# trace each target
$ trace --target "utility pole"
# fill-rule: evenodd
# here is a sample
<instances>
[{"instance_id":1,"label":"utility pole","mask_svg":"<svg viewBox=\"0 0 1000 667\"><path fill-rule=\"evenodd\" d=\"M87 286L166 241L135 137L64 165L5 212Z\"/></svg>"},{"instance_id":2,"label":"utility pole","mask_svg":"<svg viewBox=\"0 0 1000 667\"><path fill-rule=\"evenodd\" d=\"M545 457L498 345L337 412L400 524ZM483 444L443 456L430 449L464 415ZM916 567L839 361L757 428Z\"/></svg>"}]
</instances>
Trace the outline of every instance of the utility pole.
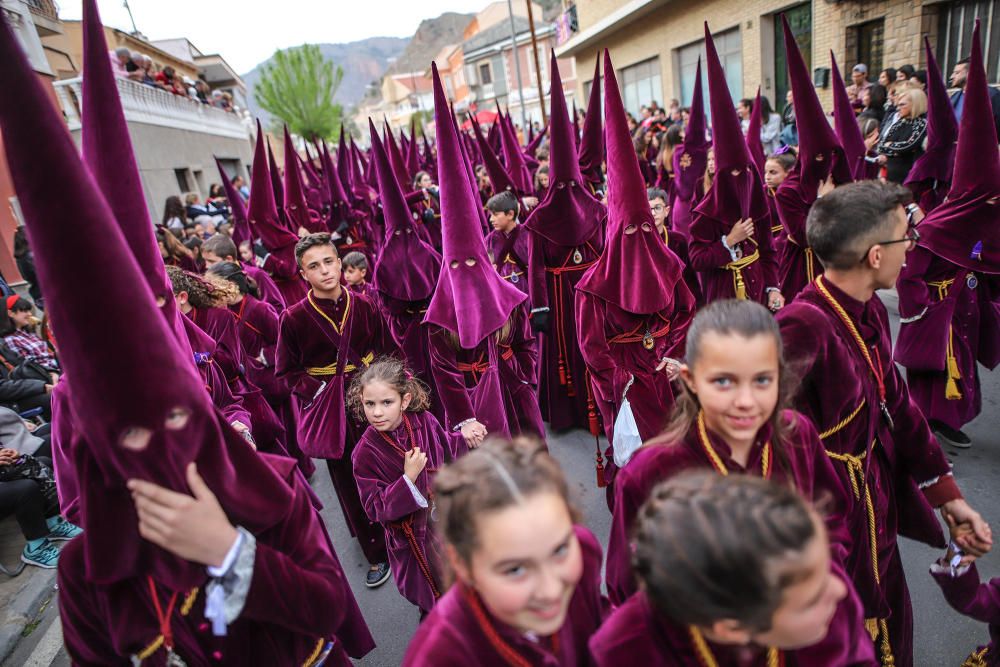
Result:
<instances>
[{"instance_id":1,"label":"utility pole","mask_svg":"<svg viewBox=\"0 0 1000 667\"><path fill-rule=\"evenodd\" d=\"M123 7L127 10L131 22L133 27L133 35L138 35L139 32L136 26L128 0L123 0Z\"/></svg>"},{"instance_id":2,"label":"utility pole","mask_svg":"<svg viewBox=\"0 0 1000 667\"><path fill-rule=\"evenodd\" d=\"M532 0L526 0L527 6L527 11L536 76L536 77L542 120L542 128L547 124L547 117L546 108L544 102L544 90L542 80L535 28L533 19ZM529 135L526 127L524 130L526 138Z\"/></svg>"},{"instance_id":3,"label":"utility pole","mask_svg":"<svg viewBox=\"0 0 1000 667\"><path fill-rule=\"evenodd\" d=\"M516 29L512 4L512 0L507 0L511 31L512 56L515 64L519 101L520 101L522 122L522 129L526 134L527 130L527 118L523 95L521 71L519 61L516 39Z\"/></svg>"}]
</instances>

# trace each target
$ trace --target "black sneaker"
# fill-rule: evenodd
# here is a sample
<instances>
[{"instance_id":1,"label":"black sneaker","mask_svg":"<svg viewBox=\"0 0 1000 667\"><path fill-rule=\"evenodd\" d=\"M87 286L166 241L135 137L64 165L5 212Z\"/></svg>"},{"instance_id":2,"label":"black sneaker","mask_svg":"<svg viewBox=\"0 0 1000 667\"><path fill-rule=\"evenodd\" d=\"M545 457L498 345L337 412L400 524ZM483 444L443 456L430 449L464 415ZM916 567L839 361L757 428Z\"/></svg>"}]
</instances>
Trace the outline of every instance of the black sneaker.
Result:
<instances>
[{"instance_id":1,"label":"black sneaker","mask_svg":"<svg viewBox=\"0 0 1000 667\"><path fill-rule=\"evenodd\" d=\"M932 430L941 438L954 447L963 449L970 448L972 443L971 439L963 431L954 429L947 425L937 421L931 423Z\"/></svg>"},{"instance_id":2,"label":"black sneaker","mask_svg":"<svg viewBox=\"0 0 1000 667\"><path fill-rule=\"evenodd\" d=\"M387 562L383 562L376 565L366 573L366 586L370 588L375 588L380 586L388 580L391 574L389 565Z\"/></svg>"}]
</instances>

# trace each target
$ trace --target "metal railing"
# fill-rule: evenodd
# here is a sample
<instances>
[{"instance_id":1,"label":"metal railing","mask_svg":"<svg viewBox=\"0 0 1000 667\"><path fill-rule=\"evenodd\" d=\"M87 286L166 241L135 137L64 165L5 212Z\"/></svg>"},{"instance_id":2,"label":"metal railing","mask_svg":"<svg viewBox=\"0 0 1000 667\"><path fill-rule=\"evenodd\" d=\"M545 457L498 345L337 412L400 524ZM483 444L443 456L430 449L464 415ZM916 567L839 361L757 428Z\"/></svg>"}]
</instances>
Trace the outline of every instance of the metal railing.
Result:
<instances>
[{"instance_id":1,"label":"metal railing","mask_svg":"<svg viewBox=\"0 0 1000 667\"><path fill-rule=\"evenodd\" d=\"M186 97L178 96L156 87L117 77L116 82L127 122L136 122L241 139L248 138L253 123L236 113L222 110ZM82 77L57 81L53 83L65 117L71 130L79 129L80 125L82 94Z\"/></svg>"},{"instance_id":2,"label":"metal railing","mask_svg":"<svg viewBox=\"0 0 1000 667\"><path fill-rule=\"evenodd\" d=\"M56 21L58 20L58 8L56 4L53 0L24 0L32 13Z\"/></svg>"}]
</instances>

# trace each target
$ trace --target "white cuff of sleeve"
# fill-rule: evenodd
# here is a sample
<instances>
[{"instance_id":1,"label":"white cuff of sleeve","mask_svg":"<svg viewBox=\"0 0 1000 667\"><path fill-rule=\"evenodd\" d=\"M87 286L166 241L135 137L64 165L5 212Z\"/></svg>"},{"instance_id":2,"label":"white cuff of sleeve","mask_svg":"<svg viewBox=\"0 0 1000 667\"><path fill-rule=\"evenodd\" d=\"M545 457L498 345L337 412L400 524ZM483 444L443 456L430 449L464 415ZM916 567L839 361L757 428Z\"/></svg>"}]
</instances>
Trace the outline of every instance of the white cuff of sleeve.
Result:
<instances>
[{"instance_id":1,"label":"white cuff of sleeve","mask_svg":"<svg viewBox=\"0 0 1000 667\"><path fill-rule=\"evenodd\" d=\"M415 484L404 473L403 477L415 501L421 508L428 508L428 503L426 499L417 488Z\"/></svg>"},{"instance_id":2,"label":"white cuff of sleeve","mask_svg":"<svg viewBox=\"0 0 1000 667\"><path fill-rule=\"evenodd\" d=\"M533 308L530 312L533 314L539 312L549 312L550 308L546 306L546 307Z\"/></svg>"},{"instance_id":3,"label":"white cuff of sleeve","mask_svg":"<svg viewBox=\"0 0 1000 667\"><path fill-rule=\"evenodd\" d=\"M460 431L462 427L477 420L475 417L471 417L455 425L452 430L454 432Z\"/></svg>"},{"instance_id":4,"label":"white cuff of sleeve","mask_svg":"<svg viewBox=\"0 0 1000 667\"><path fill-rule=\"evenodd\" d=\"M723 245L730 254L732 261L739 261L735 250L729 246L726 240L726 235L721 236L721 241Z\"/></svg>"},{"instance_id":5,"label":"white cuff of sleeve","mask_svg":"<svg viewBox=\"0 0 1000 667\"><path fill-rule=\"evenodd\" d=\"M237 530L237 536L226 555L221 565L217 567L213 566L207 566L208 573L211 577L216 578L224 576L232 566L236 558L243 543L244 538L242 533Z\"/></svg>"},{"instance_id":6,"label":"white cuff of sleeve","mask_svg":"<svg viewBox=\"0 0 1000 667\"><path fill-rule=\"evenodd\" d=\"M900 317L900 323L911 323L922 319L927 312L927 307L924 307L919 314L911 317Z\"/></svg>"}]
</instances>

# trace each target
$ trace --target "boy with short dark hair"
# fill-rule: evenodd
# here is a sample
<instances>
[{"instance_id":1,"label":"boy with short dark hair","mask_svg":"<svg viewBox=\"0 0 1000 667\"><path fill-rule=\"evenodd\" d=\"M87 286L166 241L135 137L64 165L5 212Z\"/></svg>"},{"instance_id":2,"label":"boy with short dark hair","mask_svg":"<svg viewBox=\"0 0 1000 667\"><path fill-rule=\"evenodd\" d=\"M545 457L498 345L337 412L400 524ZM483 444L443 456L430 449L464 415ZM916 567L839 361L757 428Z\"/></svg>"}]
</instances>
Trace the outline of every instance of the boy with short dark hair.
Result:
<instances>
[{"instance_id":1,"label":"boy with short dark hair","mask_svg":"<svg viewBox=\"0 0 1000 667\"><path fill-rule=\"evenodd\" d=\"M486 204L493 230L485 238L488 251L495 267L501 277L511 283L527 295L529 292L527 271L530 248L528 238L518 221L519 205L516 197L511 191L503 191L489 198Z\"/></svg>"},{"instance_id":2,"label":"boy with short dark hair","mask_svg":"<svg viewBox=\"0 0 1000 667\"><path fill-rule=\"evenodd\" d=\"M295 246L294 254L301 276L310 286L305 298L287 308L281 317L276 355L276 373L291 386L297 411L298 443L303 451L313 457L325 459L349 529L358 540L371 566L366 579L366 586L376 587L388 580L389 574L383 528L369 521L359 498L351 460L352 450L366 426L345 413L346 390L354 372L367 366L377 356L399 354L377 309L367 297L344 288L341 282L341 261L329 232L305 235Z\"/></svg>"},{"instance_id":3,"label":"boy with short dark hair","mask_svg":"<svg viewBox=\"0 0 1000 667\"><path fill-rule=\"evenodd\" d=\"M371 296L371 286L366 280L369 268L368 259L364 254L358 251L351 251L344 256L342 260L344 279L349 289L357 293Z\"/></svg>"},{"instance_id":4,"label":"boy with short dark hair","mask_svg":"<svg viewBox=\"0 0 1000 667\"><path fill-rule=\"evenodd\" d=\"M647 197L658 235L663 239L667 246L681 261L684 267L683 277L697 304L702 304L702 296L700 284L696 272L691 268L687 240L681 233L671 233L669 197L666 191L658 188L648 188Z\"/></svg>"},{"instance_id":5,"label":"boy with short dark hair","mask_svg":"<svg viewBox=\"0 0 1000 667\"><path fill-rule=\"evenodd\" d=\"M910 191L898 185L864 181L839 187L815 201L807 219L807 239L826 270L777 313L789 366L803 379L795 406L813 421L846 489L852 489L846 522L858 541L847 558L846 568L864 603L867 621L884 664L912 664L912 613L897 542L899 533L942 548L946 543L931 508L938 507L952 529L953 538L967 553L981 555L990 549L989 527L964 500L944 455L893 362L888 315L875 290L891 288L918 237L903 208L910 203Z\"/></svg>"}]
</instances>

